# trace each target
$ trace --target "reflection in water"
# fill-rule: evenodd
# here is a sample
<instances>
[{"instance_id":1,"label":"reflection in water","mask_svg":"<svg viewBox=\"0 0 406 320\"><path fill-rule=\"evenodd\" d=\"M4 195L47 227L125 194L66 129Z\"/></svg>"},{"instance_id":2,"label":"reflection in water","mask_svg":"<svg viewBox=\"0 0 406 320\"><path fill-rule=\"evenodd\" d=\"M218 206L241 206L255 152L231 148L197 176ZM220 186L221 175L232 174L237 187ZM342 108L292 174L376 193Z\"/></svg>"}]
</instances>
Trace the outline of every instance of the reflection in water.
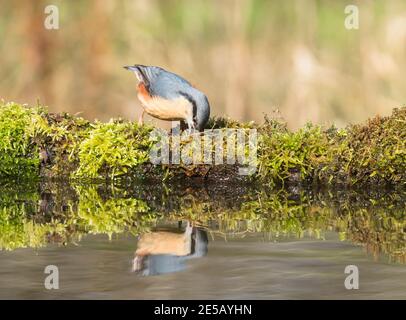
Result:
<instances>
[{"instance_id":1,"label":"reflection in water","mask_svg":"<svg viewBox=\"0 0 406 320\"><path fill-rule=\"evenodd\" d=\"M165 236L165 233L149 234L158 221L174 221L187 220L204 224L210 233L216 233L225 237L245 236L255 232L263 232L268 240L279 240L285 237L294 236L301 239L305 234L317 239L323 239L326 232L332 231L336 232L341 241L348 241L363 246L374 259L384 257L390 261L402 263L406 263L406 194L403 189L393 190L370 190L362 192L353 190L307 190L298 188L278 191L246 185L208 184L201 183L197 185L171 185L170 188L160 184L150 185L73 184L47 181L41 183L23 184L0 184L0 250L12 250L25 247L37 248L46 246L50 243L62 243L79 242L86 234L105 234L110 237L127 232L137 235L145 235L146 242L140 246L148 248L147 243L152 242L155 247L154 236ZM155 248L139 251L138 255L145 256L145 262L154 260L159 255L167 255L188 256L184 253L158 252Z\"/></svg>"},{"instance_id":2,"label":"reflection in water","mask_svg":"<svg viewBox=\"0 0 406 320\"><path fill-rule=\"evenodd\" d=\"M405 297L406 285L406 194L404 189L390 190L312 190L297 188L277 191L250 185L200 183L196 185L130 184L80 184L45 181L29 184L0 182L0 298L20 297L39 298L132 298L142 299L195 298L349 298L348 294L359 295L365 298ZM51 264L61 265L64 279L60 290L44 291L42 273L44 266ZM360 266L363 288L351 293L343 288L344 267L350 264ZM132 270L140 275L162 275L158 277L136 277L129 267L129 261L135 251ZM208 233L210 237L210 251L208 251ZM178 221L184 221L179 227L175 226Z\"/></svg>"},{"instance_id":3,"label":"reflection in water","mask_svg":"<svg viewBox=\"0 0 406 320\"><path fill-rule=\"evenodd\" d=\"M139 236L137 248L133 262L133 271L138 272L145 276L162 274L180 271L185 269L185 261L189 259L205 256L207 254L208 240L207 234L202 228L194 227L191 222L187 221L185 230L181 234L178 230L149 232Z\"/></svg>"}]
</instances>

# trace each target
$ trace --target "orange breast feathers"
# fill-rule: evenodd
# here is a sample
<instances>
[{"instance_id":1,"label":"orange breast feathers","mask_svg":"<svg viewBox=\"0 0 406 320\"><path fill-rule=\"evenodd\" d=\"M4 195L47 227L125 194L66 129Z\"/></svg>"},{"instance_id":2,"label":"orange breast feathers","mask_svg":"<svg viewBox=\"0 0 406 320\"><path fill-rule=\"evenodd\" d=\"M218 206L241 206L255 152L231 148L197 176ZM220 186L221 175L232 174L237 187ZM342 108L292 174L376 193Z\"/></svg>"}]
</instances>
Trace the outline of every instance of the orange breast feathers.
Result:
<instances>
[{"instance_id":1,"label":"orange breast feathers","mask_svg":"<svg viewBox=\"0 0 406 320\"><path fill-rule=\"evenodd\" d=\"M138 88L138 97L145 112L154 117L163 120L172 120L170 121L189 119L191 122L193 118L193 107L189 101L182 96L174 99L168 99L157 96L151 96L146 87L144 83L139 83Z\"/></svg>"},{"instance_id":2,"label":"orange breast feathers","mask_svg":"<svg viewBox=\"0 0 406 320\"><path fill-rule=\"evenodd\" d=\"M137 90L138 88L138 95L140 99L140 100L144 100L146 101L151 99L152 98L148 91L143 82L140 82L138 85Z\"/></svg>"}]
</instances>

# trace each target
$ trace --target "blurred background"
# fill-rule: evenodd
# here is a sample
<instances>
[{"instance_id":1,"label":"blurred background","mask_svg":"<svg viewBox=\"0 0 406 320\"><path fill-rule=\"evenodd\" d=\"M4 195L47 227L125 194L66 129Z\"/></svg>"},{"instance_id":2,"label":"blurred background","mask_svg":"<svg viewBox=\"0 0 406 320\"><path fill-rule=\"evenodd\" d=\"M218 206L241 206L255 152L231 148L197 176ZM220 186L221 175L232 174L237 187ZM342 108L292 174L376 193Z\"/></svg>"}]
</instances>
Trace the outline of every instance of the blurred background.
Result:
<instances>
[{"instance_id":1,"label":"blurred background","mask_svg":"<svg viewBox=\"0 0 406 320\"><path fill-rule=\"evenodd\" d=\"M263 120L263 114L278 109L291 128L296 128L309 121L328 125L334 123L339 126L360 121L379 113L385 115L390 113L392 108L406 104L406 0L319 1L315 0L192 0L35 0L0 0L0 99L35 105L38 100L53 112L64 111L78 113L87 118L105 120L119 116L135 120L142 110L136 96L136 77L121 66L135 63L160 66L183 76L208 95L213 115L226 115L239 120ZM350 3L358 6L360 15L359 30L346 30L344 7ZM59 30L47 30L44 26L45 17L44 8L50 4L59 6Z\"/></svg>"}]
</instances>

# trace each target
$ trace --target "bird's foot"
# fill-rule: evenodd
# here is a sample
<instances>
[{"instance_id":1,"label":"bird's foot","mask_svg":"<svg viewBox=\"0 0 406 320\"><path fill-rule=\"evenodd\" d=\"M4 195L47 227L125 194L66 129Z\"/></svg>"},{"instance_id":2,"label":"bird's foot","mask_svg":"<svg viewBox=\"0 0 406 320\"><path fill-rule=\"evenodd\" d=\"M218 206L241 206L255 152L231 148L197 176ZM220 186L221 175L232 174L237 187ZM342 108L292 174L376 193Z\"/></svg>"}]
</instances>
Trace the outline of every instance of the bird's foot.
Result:
<instances>
[{"instance_id":1,"label":"bird's foot","mask_svg":"<svg viewBox=\"0 0 406 320\"><path fill-rule=\"evenodd\" d=\"M143 120L144 112L144 110L140 116L139 115L138 121L138 125L141 126L144 124Z\"/></svg>"},{"instance_id":2,"label":"bird's foot","mask_svg":"<svg viewBox=\"0 0 406 320\"><path fill-rule=\"evenodd\" d=\"M189 124L188 127L187 131L188 135L189 135L193 134L196 130L194 124Z\"/></svg>"}]
</instances>

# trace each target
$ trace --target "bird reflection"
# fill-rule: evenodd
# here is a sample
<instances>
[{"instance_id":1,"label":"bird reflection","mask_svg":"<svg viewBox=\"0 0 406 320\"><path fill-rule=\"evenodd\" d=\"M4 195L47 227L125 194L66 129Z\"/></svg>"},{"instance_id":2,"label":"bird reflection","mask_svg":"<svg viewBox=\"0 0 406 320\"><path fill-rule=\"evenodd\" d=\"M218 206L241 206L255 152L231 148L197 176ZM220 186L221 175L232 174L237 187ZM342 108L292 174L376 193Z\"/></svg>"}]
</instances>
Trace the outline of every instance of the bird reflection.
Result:
<instances>
[{"instance_id":1,"label":"bird reflection","mask_svg":"<svg viewBox=\"0 0 406 320\"><path fill-rule=\"evenodd\" d=\"M190 259L206 256L208 249L208 241L207 232L187 221L186 229L180 233L179 230L163 231L156 231L143 234L139 237L132 270L144 276L156 275L180 271L186 268L186 261Z\"/></svg>"}]
</instances>

